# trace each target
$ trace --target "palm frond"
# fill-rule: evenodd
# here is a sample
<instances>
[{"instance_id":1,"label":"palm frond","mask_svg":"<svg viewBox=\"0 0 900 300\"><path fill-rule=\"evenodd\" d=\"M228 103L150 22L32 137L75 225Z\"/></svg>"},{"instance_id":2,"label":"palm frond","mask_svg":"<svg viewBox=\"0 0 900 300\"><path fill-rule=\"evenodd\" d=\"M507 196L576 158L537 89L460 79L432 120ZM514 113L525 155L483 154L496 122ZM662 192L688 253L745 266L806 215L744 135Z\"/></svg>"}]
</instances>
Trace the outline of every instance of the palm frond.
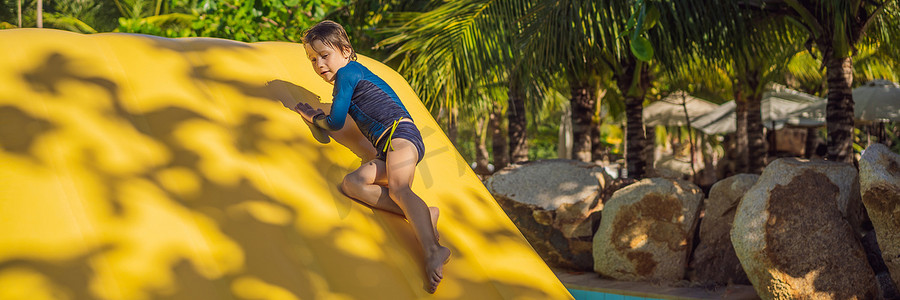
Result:
<instances>
[{"instance_id":1,"label":"palm frond","mask_svg":"<svg viewBox=\"0 0 900 300\"><path fill-rule=\"evenodd\" d=\"M180 27L185 28L190 27L192 23L197 17L193 15L186 14L180 13L170 13L168 14L158 15L142 18L142 22L145 22L163 28Z\"/></svg>"},{"instance_id":2,"label":"palm frond","mask_svg":"<svg viewBox=\"0 0 900 300\"><path fill-rule=\"evenodd\" d=\"M53 14L44 14L44 21L53 27L63 29L70 31L82 33L97 33L97 31L89 25L75 17L65 15Z\"/></svg>"},{"instance_id":3,"label":"palm frond","mask_svg":"<svg viewBox=\"0 0 900 300\"><path fill-rule=\"evenodd\" d=\"M387 60L400 60L399 71L405 75L424 101L430 105L478 107L489 107L485 101L500 99L489 99L482 95L495 94L486 88L500 78L508 78L517 67L515 62L519 54L513 34L518 30L515 23L524 12L521 7L523 1L468 1L447 2L425 13L406 14L410 20L400 26L383 28L381 32L390 36L379 43L378 47L396 47Z\"/></svg>"}]
</instances>

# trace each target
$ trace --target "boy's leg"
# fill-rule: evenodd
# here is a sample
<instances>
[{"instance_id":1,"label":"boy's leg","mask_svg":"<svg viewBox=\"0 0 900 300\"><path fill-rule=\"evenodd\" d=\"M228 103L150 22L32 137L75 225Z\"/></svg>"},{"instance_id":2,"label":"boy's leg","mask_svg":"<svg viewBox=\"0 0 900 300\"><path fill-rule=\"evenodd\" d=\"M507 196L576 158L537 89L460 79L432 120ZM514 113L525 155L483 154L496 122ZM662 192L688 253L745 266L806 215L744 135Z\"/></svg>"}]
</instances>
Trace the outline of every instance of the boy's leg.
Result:
<instances>
[{"instance_id":1,"label":"boy's leg","mask_svg":"<svg viewBox=\"0 0 900 300\"><path fill-rule=\"evenodd\" d=\"M340 188L350 197L363 202L375 208L394 213L403 216L403 212L400 208L390 197L385 187L387 180L386 171L384 161L376 159L363 164L356 170L345 176Z\"/></svg>"},{"instance_id":2,"label":"boy's leg","mask_svg":"<svg viewBox=\"0 0 900 300\"><path fill-rule=\"evenodd\" d=\"M374 208L405 216L402 210L390 196L386 187L388 179L386 174L385 161L376 159L363 164L356 170L345 176L340 189L349 197L362 202ZM439 215L439 211L437 207L428 207L431 218L432 226L436 236L439 237L437 233L436 224Z\"/></svg>"},{"instance_id":3,"label":"boy's leg","mask_svg":"<svg viewBox=\"0 0 900 300\"><path fill-rule=\"evenodd\" d=\"M402 210L411 224L416 235L422 246L425 256L425 288L430 294L435 291L442 278L442 266L449 258L451 252L448 248L441 246L436 236L436 231L433 226L429 209L423 200L414 193L410 188L415 172L415 168L418 157L418 152L415 146L411 142L404 139L393 139L391 143L394 149L388 153L385 165L387 171L389 195Z\"/></svg>"}]
</instances>

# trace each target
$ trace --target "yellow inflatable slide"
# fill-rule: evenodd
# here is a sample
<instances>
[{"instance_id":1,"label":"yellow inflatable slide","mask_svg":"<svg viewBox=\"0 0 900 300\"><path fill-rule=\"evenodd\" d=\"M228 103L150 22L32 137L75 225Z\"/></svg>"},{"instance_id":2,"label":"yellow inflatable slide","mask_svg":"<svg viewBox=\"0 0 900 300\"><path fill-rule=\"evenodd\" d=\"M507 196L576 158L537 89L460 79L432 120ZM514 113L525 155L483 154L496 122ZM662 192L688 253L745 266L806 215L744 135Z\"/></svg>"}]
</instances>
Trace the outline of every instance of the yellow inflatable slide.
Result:
<instances>
[{"instance_id":1,"label":"yellow inflatable slide","mask_svg":"<svg viewBox=\"0 0 900 300\"><path fill-rule=\"evenodd\" d=\"M413 189L430 205L442 208L438 226L442 243L454 252L444 271L444 279L434 296L423 291L423 257L409 225L403 218L358 204L337 191L337 184L362 162L351 150L328 138L317 140L299 116L283 106L280 97L320 96L319 107L328 109L332 88L312 71L301 44L273 42L251 44L208 38L170 39L130 34L85 35L55 30L17 29L0 31L5 53L0 58L0 299L570 299L570 294L524 239L463 160L403 78L388 67L363 56L358 60L393 86L423 132L427 153L417 168Z\"/></svg>"}]
</instances>

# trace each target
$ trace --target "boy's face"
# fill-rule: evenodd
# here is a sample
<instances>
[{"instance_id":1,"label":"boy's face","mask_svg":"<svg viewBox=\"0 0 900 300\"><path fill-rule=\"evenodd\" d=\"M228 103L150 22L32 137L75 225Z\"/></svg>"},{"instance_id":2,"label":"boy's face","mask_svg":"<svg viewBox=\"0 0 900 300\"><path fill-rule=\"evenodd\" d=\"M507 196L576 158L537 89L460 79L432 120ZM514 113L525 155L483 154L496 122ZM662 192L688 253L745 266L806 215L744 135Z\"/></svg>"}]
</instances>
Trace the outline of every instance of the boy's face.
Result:
<instances>
[{"instance_id":1,"label":"boy's face","mask_svg":"<svg viewBox=\"0 0 900 300\"><path fill-rule=\"evenodd\" d=\"M313 68L326 82L333 83L337 71L348 64L350 60L349 57L350 55L349 51L342 51L328 46L321 41L317 40L304 46L308 57L312 64Z\"/></svg>"}]
</instances>

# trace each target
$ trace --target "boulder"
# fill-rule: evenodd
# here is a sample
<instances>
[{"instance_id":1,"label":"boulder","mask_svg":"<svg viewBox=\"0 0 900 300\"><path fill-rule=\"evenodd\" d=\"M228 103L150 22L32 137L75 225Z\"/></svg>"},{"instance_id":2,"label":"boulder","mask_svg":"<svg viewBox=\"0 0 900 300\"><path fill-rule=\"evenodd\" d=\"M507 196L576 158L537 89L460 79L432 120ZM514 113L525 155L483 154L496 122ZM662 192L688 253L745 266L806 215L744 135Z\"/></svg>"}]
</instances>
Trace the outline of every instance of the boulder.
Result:
<instances>
[{"instance_id":1,"label":"boulder","mask_svg":"<svg viewBox=\"0 0 900 300\"><path fill-rule=\"evenodd\" d=\"M888 268L885 264L881 251L878 244L876 231L871 230L863 236L862 241L863 248L866 252L866 257L875 274L876 274L877 284L881 293L877 299L900 299L900 292L897 291L897 287L891 278Z\"/></svg>"},{"instance_id":2,"label":"boulder","mask_svg":"<svg viewBox=\"0 0 900 300\"><path fill-rule=\"evenodd\" d=\"M882 257L896 286L900 286L900 155L893 153L885 146L881 144L874 144L865 150L860 160L860 180L862 199L878 238L878 244L882 253Z\"/></svg>"},{"instance_id":3,"label":"boulder","mask_svg":"<svg viewBox=\"0 0 900 300\"><path fill-rule=\"evenodd\" d=\"M705 214L700 223L699 244L694 252L691 266L694 271L692 280L702 284L725 285L730 283L739 284L751 284L736 255L731 240L731 231L736 209L745 193L757 182L759 175L753 174L739 174L720 181L713 185L705 205Z\"/></svg>"},{"instance_id":4,"label":"boulder","mask_svg":"<svg viewBox=\"0 0 900 300\"><path fill-rule=\"evenodd\" d=\"M848 164L824 161L809 161L791 158L777 159L767 167L754 186L744 195L736 211L731 236L735 251L747 275L761 299L873 299L877 294L874 274L866 259L866 255L857 233L846 219L859 191L856 168Z\"/></svg>"},{"instance_id":5,"label":"boulder","mask_svg":"<svg viewBox=\"0 0 900 300\"><path fill-rule=\"evenodd\" d=\"M659 283L673 283L681 280L684 276L693 235L703 197L702 189L687 181L658 178L651 178L642 180L617 191L607 202L602 212L601 222L593 240L594 271L601 275L621 280L640 281L649 281Z\"/></svg>"},{"instance_id":6,"label":"boulder","mask_svg":"<svg viewBox=\"0 0 900 300\"><path fill-rule=\"evenodd\" d=\"M611 179L601 166L573 160L556 159L537 161L519 165L512 165L496 173L486 181L485 185L503 209L546 263L551 266L588 271L592 269L591 240L603 206L600 196L603 189Z\"/></svg>"}]
</instances>

